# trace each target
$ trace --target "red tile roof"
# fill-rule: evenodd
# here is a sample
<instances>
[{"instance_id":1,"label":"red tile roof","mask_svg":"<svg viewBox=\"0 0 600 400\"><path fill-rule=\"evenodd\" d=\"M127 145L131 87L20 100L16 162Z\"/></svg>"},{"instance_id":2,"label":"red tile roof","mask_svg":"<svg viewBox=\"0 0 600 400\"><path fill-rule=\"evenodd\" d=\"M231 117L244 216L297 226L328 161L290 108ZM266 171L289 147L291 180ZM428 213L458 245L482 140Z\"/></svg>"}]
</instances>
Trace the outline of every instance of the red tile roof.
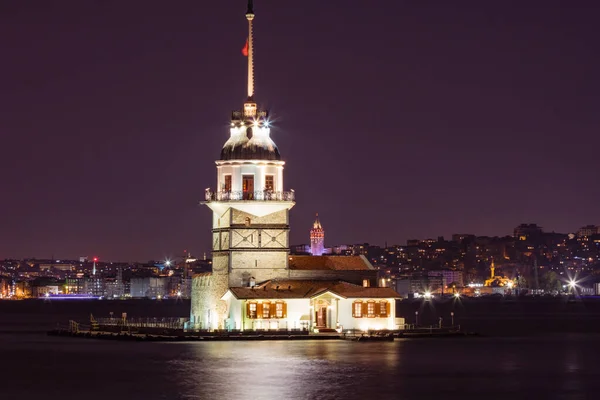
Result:
<instances>
[{"instance_id":1,"label":"red tile roof","mask_svg":"<svg viewBox=\"0 0 600 400\"><path fill-rule=\"evenodd\" d=\"M228 288L237 299L290 299L311 298L328 291L345 298L400 298L399 294L391 288L365 287L338 280L332 281L298 280L273 280L254 287L234 287Z\"/></svg>"},{"instance_id":2,"label":"red tile roof","mask_svg":"<svg viewBox=\"0 0 600 400\"><path fill-rule=\"evenodd\" d=\"M388 287L364 287L346 282L340 281L335 285L327 289L343 297L350 298L398 298L402 297L393 289Z\"/></svg>"},{"instance_id":3,"label":"red tile roof","mask_svg":"<svg viewBox=\"0 0 600 400\"><path fill-rule=\"evenodd\" d=\"M363 256L303 256L293 255L289 257L289 268L293 270L349 270L372 270L374 269L367 259Z\"/></svg>"}]
</instances>

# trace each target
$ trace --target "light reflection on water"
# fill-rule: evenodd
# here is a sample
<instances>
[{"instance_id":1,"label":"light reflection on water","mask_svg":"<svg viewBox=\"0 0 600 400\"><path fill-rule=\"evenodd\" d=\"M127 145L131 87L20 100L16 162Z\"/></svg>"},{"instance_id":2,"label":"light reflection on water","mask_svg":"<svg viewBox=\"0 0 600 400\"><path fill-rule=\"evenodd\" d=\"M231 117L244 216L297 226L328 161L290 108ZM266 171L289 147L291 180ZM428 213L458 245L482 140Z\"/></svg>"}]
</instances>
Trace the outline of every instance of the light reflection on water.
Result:
<instances>
[{"instance_id":1,"label":"light reflection on water","mask_svg":"<svg viewBox=\"0 0 600 400\"><path fill-rule=\"evenodd\" d=\"M342 391L361 392L361 387L375 369L381 374L395 374L398 370L402 344L398 343L371 343L366 347L360 348L363 344L344 342L318 342L252 342L238 343L224 342L214 343L207 346L203 343L189 345L196 359L205 360L211 364L212 368L191 360L189 362L171 361L173 368L181 370L181 375L187 376L186 383L194 396L200 396L204 393L222 393L226 399L302 399L309 398L332 399L339 398Z\"/></svg>"},{"instance_id":2,"label":"light reflection on water","mask_svg":"<svg viewBox=\"0 0 600 400\"><path fill-rule=\"evenodd\" d=\"M599 336L565 336L518 338L490 338L426 340L398 340L392 343L361 343L334 341L315 341L180 343L133 343L68 339L33 335L0 335L0 379L2 383L2 398L13 399L43 398L47 400L83 397L87 400L222 399L291 399L425 399L434 398L455 399L557 399L586 398L600 391L600 367L596 355L600 340Z\"/></svg>"}]
</instances>

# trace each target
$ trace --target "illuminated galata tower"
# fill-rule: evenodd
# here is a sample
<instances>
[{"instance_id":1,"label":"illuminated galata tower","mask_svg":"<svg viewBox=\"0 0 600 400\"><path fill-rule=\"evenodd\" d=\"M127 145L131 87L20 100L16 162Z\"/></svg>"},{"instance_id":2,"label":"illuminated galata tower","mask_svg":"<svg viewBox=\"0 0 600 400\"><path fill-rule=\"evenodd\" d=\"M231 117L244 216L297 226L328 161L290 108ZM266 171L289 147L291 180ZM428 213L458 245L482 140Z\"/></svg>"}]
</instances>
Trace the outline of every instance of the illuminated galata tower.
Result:
<instances>
[{"instance_id":1,"label":"illuminated galata tower","mask_svg":"<svg viewBox=\"0 0 600 400\"><path fill-rule=\"evenodd\" d=\"M310 234L311 254L314 256L319 256L323 255L324 251L324 237L325 233L323 229L319 220L318 214L317 212L316 218L313 224L313 228L310 230Z\"/></svg>"},{"instance_id":2,"label":"illuminated galata tower","mask_svg":"<svg viewBox=\"0 0 600 400\"><path fill-rule=\"evenodd\" d=\"M195 327L212 329L223 328L228 311L226 302L220 299L229 288L251 286L256 282L288 277L289 237L289 211L295 204L293 191L284 191L283 171L285 163L281 158L278 148L270 137L270 123L268 111L260 108L255 99L253 22L255 18L253 0L249 0L246 15L248 26L248 37L242 53L247 57L247 97L242 109L231 113L230 136L221 150L220 158L216 161L217 179L216 189L206 189L204 203L213 213L212 234L212 272L195 276L192 289L191 324Z\"/></svg>"}]
</instances>

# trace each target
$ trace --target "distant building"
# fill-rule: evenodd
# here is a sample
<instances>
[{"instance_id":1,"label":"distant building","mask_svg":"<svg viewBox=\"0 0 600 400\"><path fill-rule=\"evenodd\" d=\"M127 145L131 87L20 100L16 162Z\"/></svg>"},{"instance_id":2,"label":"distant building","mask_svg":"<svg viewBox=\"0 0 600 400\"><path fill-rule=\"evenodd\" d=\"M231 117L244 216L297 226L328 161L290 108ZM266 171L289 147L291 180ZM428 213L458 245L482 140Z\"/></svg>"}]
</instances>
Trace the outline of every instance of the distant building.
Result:
<instances>
[{"instance_id":1,"label":"distant building","mask_svg":"<svg viewBox=\"0 0 600 400\"><path fill-rule=\"evenodd\" d=\"M406 298L416 294L434 293L438 293L442 292L443 286L443 280L441 276L433 275L426 277L414 277L407 279L400 279L395 282L395 289L402 297Z\"/></svg>"},{"instance_id":2,"label":"distant building","mask_svg":"<svg viewBox=\"0 0 600 400\"><path fill-rule=\"evenodd\" d=\"M299 245L291 245L290 248L290 254L295 255L307 255L311 254L311 248L310 244L301 244Z\"/></svg>"},{"instance_id":3,"label":"distant building","mask_svg":"<svg viewBox=\"0 0 600 400\"><path fill-rule=\"evenodd\" d=\"M9 296L11 292L11 283L8 278L0 277L0 298L5 298Z\"/></svg>"},{"instance_id":4,"label":"distant building","mask_svg":"<svg viewBox=\"0 0 600 400\"><path fill-rule=\"evenodd\" d=\"M59 286L57 285L44 285L40 286L33 286L32 289L32 297L36 298L37 297L42 297L50 294L55 295L59 293Z\"/></svg>"},{"instance_id":5,"label":"distant building","mask_svg":"<svg viewBox=\"0 0 600 400\"><path fill-rule=\"evenodd\" d=\"M577 232L577 236L580 237L589 237L598 234L600 234L600 227L595 225L586 225L578 230Z\"/></svg>"},{"instance_id":6,"label":"distant building","mask_svg":"<svg viewBox=\"0 0 600 400\"><path fill-rule=\"evenodd\" d=\"M127 294L125 290L125 284L123 280L122 268L118 267L116 278L106 279L105 282L106 293L106 297L111 298L119 298L123 297Z\"/></svg>"},{"instance_id":7,"label":"distant building","mask_svg":"<svg viewBox=\"0 0 600 400\"><path fill-rule=\"evenodd\" d=\"M311 254L314 256L319 256L324 254L324 235L325 233L322 227L318 217L318 212L316 218L313 224L313 228L310 230L310 234Z\"/></svg>"},{"instance_id":8,"label":"distant building","mask_svg":"<svg viewBox=\"0 0 600 400\"><path fill-rule=\"evenodd\" d=\"M57 263L40 263L39 266L40 271L49 271L53 269L66 272L70 272L75 270L76 268L75 264L71 263L55 262Z\"/></svg>"},{"instance_id":9,"label":"distant building","mask_svg":"<svg viewBox=\"0 0 600 400\"><path fill-rule=\"evenodd\" d=\"M65 283L65 294L86 294L86 278L79 278L75 277L73 278L66 278Z\"/></svg>"},{"instance_id":10,"label":"distant building","mask_svg":"<svg viewBox=\"0 0 600 400\"><path fill-rule=\"evenodd\" d=\"M436 270L432 271L428 271L428 275L430 278L435 277L442 277L442 284L446 287L453 283L460 287L464 286L463 275L463 271L447 270Z\"/></svg>"},{"instance_id":11,"label":"distant building","mask_svg":"<svg viewBox=\"0 0 600 400\"><path fill-rule=\"evenodd\" d=\"M85 279L85 293L94 296L100 297L105 296L106 288L106 284L105 280L101 277L96 275Z\"/></svg>"},{"instance_id":12,"label":"distant building","mask_svg":"<svg viewBox=\"0 0 600 400\"><path fill-rule=\"evenodd\" d=\"M543 232L541 227L536 224L532 223L526 224L521 224L514 229L513 235L516 239L521 240L526 240L537 237L541 236Z\"/></svg>"},{"instance_id":13,"label":"distant building","mask_svg":"<svg viewBox=\"0 0 600 400\"><path fill-rule=\"evenodd\" d=\"M169 277L137 277L135 278L131 278L131 297L136 298L155 298L168 296L169 292L168 288L169 286Z\"/></svg>"},{"instance_id":14,"label":"distant building","mask_svg":"<svg viewBox=\"0 0 600 400\"><path fill-rule=\"evenodd\" d=\"M32 297L32 289L31 285L29 281L19 281L21 282L17 282L14 286L14 293L15 297L20 298L27 298Z\"/></svg>"},{"instance_id":15,"label":"distant building","mask_svg":"<svg viewBox=\"0 0 600 400\"><path fill-rule=\"evenodd\" d=\"M191 297L192 285L192 278L182 278L181 281L179 289L178 294L180 297L188 299Z\"/></svg>"},{"instance_id":16,"label":"distant building","mask_svg":"<svg viewBox=\"0 0 600 400\"><path fill-rule=\"evenodd\" d=\"M348 256L353 254L352 250L352 246L344 245L336 245L338 246L333 246L331 249L331 254Z\"/></svg>"},{"instance_id":17,"label":"distant building","mask_svg":"<svg viewBox=\"0 0 600 400\"><path fill-rule=\"evenodd\" d=\"M466 240L472 240L476 237L475 236L474 234L453 234L452 237L452 241L457 243L461 243Z\"/></svg>"}]
</instances>

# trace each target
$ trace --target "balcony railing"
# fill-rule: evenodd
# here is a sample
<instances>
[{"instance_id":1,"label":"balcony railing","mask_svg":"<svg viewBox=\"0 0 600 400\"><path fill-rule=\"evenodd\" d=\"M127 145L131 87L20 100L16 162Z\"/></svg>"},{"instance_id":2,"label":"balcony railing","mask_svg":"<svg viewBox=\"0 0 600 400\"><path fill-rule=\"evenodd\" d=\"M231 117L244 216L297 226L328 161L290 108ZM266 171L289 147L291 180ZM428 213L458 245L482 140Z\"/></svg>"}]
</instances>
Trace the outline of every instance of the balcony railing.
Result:
<instances>
[{"instance_id":1,"label":"balcony railing","mask_svg":"<svg viewBox=\"0 0 600 400\"><path fill-rule=\"evenodd\" d=\"M232 111L231 118L233 120L243 120L245 117L244 113L241 111ZM267 118L268 116L268 112L263 110L257 110L256 113L255 118Z\"/></svg>"},{"instance_id":2,"label":"balcony railing","mask_svg":"<svg viewBox=\"0 0 600 400\"><path fill-rule=\"evenodd\" d=\"M261 201L295 201L295 193L293 190L289 191L274 191L268 190L248 192L250 191L224 191L214 192L209 189L205 189L205 202L218 201L246 201L250 200Z\"/></svg>"}]
</instances>

